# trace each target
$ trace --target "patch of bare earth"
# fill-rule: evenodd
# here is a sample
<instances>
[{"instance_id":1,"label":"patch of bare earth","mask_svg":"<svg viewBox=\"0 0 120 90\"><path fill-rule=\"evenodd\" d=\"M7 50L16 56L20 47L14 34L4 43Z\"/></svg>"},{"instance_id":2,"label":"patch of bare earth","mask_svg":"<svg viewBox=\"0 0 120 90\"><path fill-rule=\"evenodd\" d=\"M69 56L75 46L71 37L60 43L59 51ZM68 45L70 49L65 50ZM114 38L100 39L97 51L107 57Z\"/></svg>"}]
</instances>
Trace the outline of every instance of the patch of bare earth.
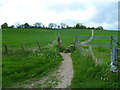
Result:
<instances>
[{"instance_id":1,"label":"patch of bare earth","mask_svg":"<svg viewBox=\"0 0 120 90\"><path fill-rule=\"evenodd\" d=\"M64 60L63 60L61 65L59 69L58 70L59 73L58 73L61 78L61 80L59 81L62 81L57 83L59 84L54 88L67 88L71 83L71 82L73 75L73 69L72 60L70 56L72 54L68 53L60 53L63 57Z\"/></svg>"},{"instance_id":2,"label":"patch of bare earth","mask_svg":"<svg viewBox=\"0 0 120 90\"><path fill-rule=\"evenodd\" d=\"M73 69L72 60L70 56L72 54L68 53L60 53L63 58L63 60L59 68L52 73L45 77L44 77L38 81L37 81L32 82L32 84L25 85L25 88L67 88L71 83L71 81L73 77Z\"/></svg>"}]
</instances>

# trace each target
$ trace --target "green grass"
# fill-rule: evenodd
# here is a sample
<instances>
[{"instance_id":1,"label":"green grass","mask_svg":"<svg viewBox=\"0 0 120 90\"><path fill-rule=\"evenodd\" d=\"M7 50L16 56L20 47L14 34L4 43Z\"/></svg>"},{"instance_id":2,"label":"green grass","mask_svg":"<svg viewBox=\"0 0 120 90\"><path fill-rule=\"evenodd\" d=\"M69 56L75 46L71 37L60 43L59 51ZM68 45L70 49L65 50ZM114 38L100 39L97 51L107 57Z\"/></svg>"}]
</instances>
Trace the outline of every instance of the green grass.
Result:
<instances>
[{"instance_id":1,"label":"green grass","mask_svg":"<svg viewBox=\"0 0 120 90\"><path fill-rule=\"evenodd\" d=\"M110 42L104 43L106 42L101 42L102 43L97 42L93 43L93 39L89 44L92 44L92 48L93 48L94 55L97 59L98 63L96 64L95 60L93 60L91 54L90 56L90 52L86 52L85 55L86 56L81 55L78 51L73 52L72 55L73 62L74 68L75 74L74 72L74 77L72 81L72 83L70 87L73 88L120 88L120 82L116 73L111 73L110 70L110 62L111 58L110 53L111 55L111 49L112 49L110 45ZM116 31L105 31L97 30L96 32L95 30L95 35L113 35L118 36L118 32ZM106 39L107 39L111 40L107 37L105 38L101 37L101 39L103 41ZM89 49L85 47L84 47L83 46L84 50ZM108 44L109 45L104 45L104 44ZM99 39L100 39L100 38L96 38ZM94 44L99 44L97 45Z\"/></svg>"},{"instance_id":2,"label":"green grass","mask_svg":"<svg viewBox=\"0 0 120 90\"><path fill-rule=\"evenodd\" d=\"M8 48L11 49L17 48L21 48L21 45L23 41L24 43L26 48L33 47L37 47L37 45L36 41L39 41L40 42L40 46L42 47L48 44L49 43L50 43L59 35L60 35L63 45L64 46L68 46L72 44L73 44L73 43L75 39L76 35L91 35L91 31L90 30L78 29L68 29L58 30L42 29L3 29L2 34L2 42L3 44L7 44ZM118 32L116 31L112 31L98 30L93 31L95 32L95 35L118 35ZM86 40L86 37L85 38Z\"/></svg>"},{"instance_id":3,"label":"green grass","mask_svg":"<svg viewBox=\"0 0 120 90\"><path fill-rule=\"evenodd\" d=\"M81 55L78 51L73 52L72 55L74 70L74 75L71 86L69 87L74 88L120 88L120 82L116 73L114 73L110 72L110 68L111 52L112 49L110 45L110 41L106 43L104 42L99 43L99 42L92 43L93 39L89 44L92 44L93 51L94 55L97 59L97 64L95 60L93 60L92 55L91 57L90 52L85 52L85 56ZM96 32L95 30L95 35L113 35L118 36L118 32L116 31L103 31L97 30ZM104 41L105 39L109 39L108 37L106 38L101 37L101 40ZM85 49L83 50L89 49L86 47L82 47ZM104 44L108 44L109 45L104 45ZM94 44L99 44L97 45ZM100 39L99 37L98 39Z\"/></svg>"},{"instance_id":4,"label":"green grass","mask_svg":"<svg viewBox=\"0 0 120 90\"><path fill-rule=\"evenodd\" d=\"M69 87L74 88L120 88L120 82L116 75L116 74L110 72L109 68L109 64L96 65L94 62L94 60L92 60L92 58L80 55L78 51L74 51L76 52L72 53L73 64L74 68L74 75L71 86Z\"/></svg>"},{"instance_id":5,"label":"green grass","mask_svg":"<svg viewBox=\"0 0 120 90\"><path fill-rule=\"evenodd\" d=\"M64 48L70 46L74 42L76 35L91 35L91 31L89 30L69 29L58 30L42 29L5 29L3 30L2 31L2 45L4 45L5 44L7 45L10 52L9 54L5 54L3 53L2 61L3 61L2 67L3 73L3 87L21 87L25 85L22 85L24 81L34 78L40 79L42 77L46 75L54 70L58 67L62 59L63 58L59 55L58 48L56 47L51 47L51 44L59 34L62 41L62 44ZM110 54L110 49L112 48L99 46L99 47L94 46L93 50L95 54L95 56L101 60L102 58L102 62L101 64L96 66L90 55L88 53L88 57L83 57L85 56L80 55L78 51L73 52L72 55L74 70L75 71L71 86L69 87L76 88L89 88L104 87L109 88L109 87L113 88L118 87L118 84L120 84L115 77L116 77L114 73L109 72L110 62L110 56L106 55L106 53ZM118 35L118 31L106 31L96 30L94 35ZM36 41L39 41L40 43L41 48L48 48L41 52L37 51L38 52L33 51L29 51L28 48L31 48L31 50L37 49L37 46ZM25 49L24 53L21 49L21 43L24 42L26 51ZM3 51L4 53L4 47L2 46ZM11 51L15 49L16 51L14 52ZM50 45L47 47L48 43ZM51 84L50 86L47 87L51 87ZM37 87L39 86L34 86Z\"/></svg>"},{"instance_id":6,"label":"green grass","mask_svg":"<svg viewBox=\"0 0 120 90\"><path fill-rule=\"evenodd\" d=\"M52 31L48 30L31 29L5 29L5 31L4 29L2 33L3 37L2 35L3 39L3 44L7 44L9 48L21 48L21 43L24 42L26 48L32 46L32 47L36 47L37 45L36 41L39 41L41 46L43 46L47 45L47 44L52 42L55 38L54 37L54 33Z\"/></svg>"},{"instance_id":7,"label":"green grass","mask_svg":"<svg viewBox=\"0 0 120 90\"><path fill-rule=\"evenodd\" d=\"M2 86L2 30L0 28L0 90Z\"/></svg>"},{"instance_id":8,"label":"green grass","mask_svg":"<svg viewBox=\"0 0 120 90\"><path fill-rule=\"evenodd\" d=\"M49 47L46 50L42 51L34 51L30 53L25 52L21 51L23 52L16 54L18 53L14 54L9 54L3 55L3 61L2 68L3 74L2 72L3 77L3 81L2 84L3 88L5 88L12 87L10 88L16 87L17 84L21 83L26 80L28 80L32 78L38 78L36 79L40 80L40 78L46 75L50 72L51 72L58 67L62 59L61 55L58 53L57 49ZM17 86L17 88L19 87L21 86Z\"/></svg>"},{"instance_id":9,"label":"green grass","mask_svg":"<svg viewBox=\"0 0 120 90\"><path fill-rule=\"evenodd\" d=\"M15 48L21 48L21 43L24 42L26 48L29 47L35 47L37 46L36 41L39 41L41 46L42 47L46 45L56 39L57 36L60 35L62 42L63 40L63 45L68 46L72 44L73 44L76 35L83 35L83 34L87 35L91 34L91 31L89 30L82 30L74 29L70 30L72 29L68 30L65 29L61 30L51 30L47 29L49 30L45 29L4 29L2 32L2 42L3 44L7 44L8 48L14 49Z\"/></svg>"}]
</instances>

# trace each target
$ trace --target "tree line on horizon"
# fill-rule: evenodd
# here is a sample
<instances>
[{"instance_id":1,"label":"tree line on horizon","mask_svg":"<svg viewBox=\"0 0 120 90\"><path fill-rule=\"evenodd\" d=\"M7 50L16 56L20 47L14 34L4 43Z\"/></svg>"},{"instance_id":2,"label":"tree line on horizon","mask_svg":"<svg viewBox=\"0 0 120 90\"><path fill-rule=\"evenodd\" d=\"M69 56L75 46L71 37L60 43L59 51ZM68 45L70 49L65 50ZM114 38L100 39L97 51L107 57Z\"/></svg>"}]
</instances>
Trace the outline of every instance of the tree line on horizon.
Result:
<instances>
[{"instance_id":1,"label":"tree line on horizon","mask_svg":"<svg viewBox=\"0 0 120 90\"><path fill-rule=\"evenodd\" d=\"M49 23L48 26L49 27L47 27L41 23L39 22L34 23L36 24L30 25L28 23L22 24L18 24L9 26L7 23L3 23L1 26L2 29L13 28L34 28L47 29L92 29L99 30L103 30L103 27L101 26L96 27L98 28L92 27L87 27L84 25L80 23L75 24L77 25L70 27L72 26L68 26L68 25L64 23L60 23L60 25L58 25L55 23Z\"/></svg>"}]
</instances>

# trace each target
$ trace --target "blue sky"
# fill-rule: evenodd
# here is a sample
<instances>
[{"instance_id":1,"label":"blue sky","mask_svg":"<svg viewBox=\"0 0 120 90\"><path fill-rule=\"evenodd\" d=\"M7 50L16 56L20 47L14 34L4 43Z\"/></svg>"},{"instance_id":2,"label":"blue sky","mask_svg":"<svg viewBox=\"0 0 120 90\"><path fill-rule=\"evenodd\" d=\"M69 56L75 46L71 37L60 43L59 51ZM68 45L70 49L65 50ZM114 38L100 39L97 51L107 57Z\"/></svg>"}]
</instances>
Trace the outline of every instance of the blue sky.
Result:
<instances>
[{"instance_id":1,"label":"blue sky","mask_svg":"<svg viewBox=\"0 0 120 90\"><path fill-rule=\"evenodd\" d=\"M77 23L81 23L84 25L92 27L92 26L96 27L98 26L102 26L106 29L113 30L117 30L118 28L118 0L85 0L87 1L83 0L0 0L0 25L6 22L10 25L14 25L18 23L23 24L27 22L32 25L33 24L36 22L41 22L46 26L48 26L49 23L58 23L56 24L64 23L69 24L67 25L72 26L76 24Z\"/></svg>"}]
</instances>

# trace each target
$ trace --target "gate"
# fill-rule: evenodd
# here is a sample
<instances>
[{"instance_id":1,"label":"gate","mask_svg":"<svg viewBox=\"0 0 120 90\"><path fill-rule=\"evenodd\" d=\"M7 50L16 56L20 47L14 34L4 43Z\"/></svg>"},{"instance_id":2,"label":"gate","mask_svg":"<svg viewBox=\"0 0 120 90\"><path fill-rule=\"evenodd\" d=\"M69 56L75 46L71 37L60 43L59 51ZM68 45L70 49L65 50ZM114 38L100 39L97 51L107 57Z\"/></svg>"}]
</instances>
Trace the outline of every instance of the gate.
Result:
<instances>
[{"instance_id":1,"label":"gate","mask_svg":"<svg viewBox=\"0 0 120 90\"><path fill-rule=\"evenodd\" d=\"M120 48L116 47L119 46L120 46L120 45L114 37L111 37L112 43L111 41L112 45L112 49L111 62L111 70L112 68L113 72L117 72L119 78L120 76ZM115 66L115 67L114 68L114 66Z\"/></svg>"},{"instance_id":2,"label":"gate","mask_svg":"<svg viewBox=\"0 0 120 90\"><path fill-rule=\"evenodd\" d=\"M83 47L86 46L90 46L92 45L92 48L100 48L105 47L109 48L107 52L106 51L105 55L108 55L109 61L111 58L111 65L110 70L113 72L120 72L120 48L116 48L119 46L117 45L120 45L117 41L118 41L117 38L117 36L103 35L94 35L92 38L91 35L77 35L75 41L76 45L78 48L78 49L82 55L84 52L84 51ZM91 51L91 53L93 53L91 47L90 47ZM94 53L93 56L94 58ZM114 64L114 69L113 67Z\"/></svg>"}]
</instances>

